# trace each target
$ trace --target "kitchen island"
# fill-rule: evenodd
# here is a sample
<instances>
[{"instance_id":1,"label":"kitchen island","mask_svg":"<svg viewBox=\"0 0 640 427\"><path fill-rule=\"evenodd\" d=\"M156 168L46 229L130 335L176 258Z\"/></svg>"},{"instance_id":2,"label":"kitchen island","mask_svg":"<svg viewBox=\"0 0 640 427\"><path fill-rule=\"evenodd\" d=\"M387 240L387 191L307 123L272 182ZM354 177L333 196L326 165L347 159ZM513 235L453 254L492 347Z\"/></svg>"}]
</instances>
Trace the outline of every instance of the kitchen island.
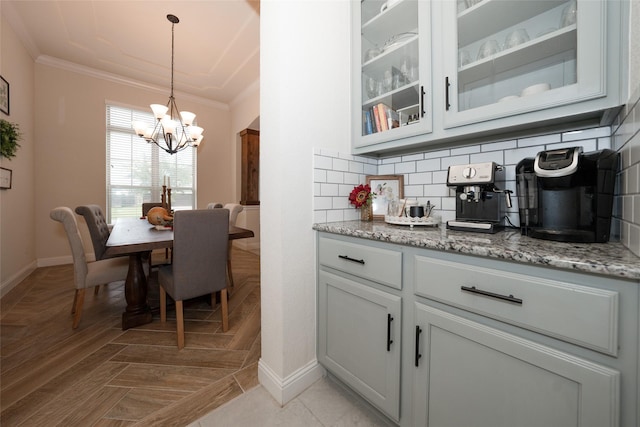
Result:
<instances>
[{"instance_id":1,"label":"kitchen island","mask_svg":"<svg viewBox=\"0 0 640 427\"><path fill-rule=\"evenodd\" d=\"M438 227L393 225L380 222L349 221L313 224L317 232L318 360L325 368L393 422L402 426L436 426L447 425L508 426L572 425L593 427L638 425L640 414L638 407L639 345L640 259L618 242L587 244L553 242L525 237L516 228L490 234L446 230L444 224Z\"/></svg>"}]
</instances>

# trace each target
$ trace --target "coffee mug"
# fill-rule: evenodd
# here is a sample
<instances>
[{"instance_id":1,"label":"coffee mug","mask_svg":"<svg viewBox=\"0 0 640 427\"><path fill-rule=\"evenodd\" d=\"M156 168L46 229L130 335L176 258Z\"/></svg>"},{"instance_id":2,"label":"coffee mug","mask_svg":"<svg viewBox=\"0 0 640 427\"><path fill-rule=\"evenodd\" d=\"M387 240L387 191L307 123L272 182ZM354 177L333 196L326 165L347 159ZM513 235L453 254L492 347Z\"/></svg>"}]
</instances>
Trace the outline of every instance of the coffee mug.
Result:
<instances>
[{"instance_id":1,"label":"coffee mug","mask_svg":"<svg viewBox=\"0 0 640 427\"><path fill-rule=\"evenodd\" d=\"M420 218L424 217L424 207L422 206L411 206L410 209L410 216L413 217Z\"/></svg>"}]
</instances>

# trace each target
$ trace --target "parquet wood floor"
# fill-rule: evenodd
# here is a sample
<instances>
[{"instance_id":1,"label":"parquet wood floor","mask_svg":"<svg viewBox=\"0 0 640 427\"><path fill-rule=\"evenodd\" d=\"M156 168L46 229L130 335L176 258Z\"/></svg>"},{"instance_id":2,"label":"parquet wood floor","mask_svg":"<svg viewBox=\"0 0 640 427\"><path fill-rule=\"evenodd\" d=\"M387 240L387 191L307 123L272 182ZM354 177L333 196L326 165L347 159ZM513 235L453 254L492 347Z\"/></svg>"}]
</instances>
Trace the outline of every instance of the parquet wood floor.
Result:
<instances>
[{"instance_id":1,"label":"parquet wood floor","mask_svg":"<svg viewBox=\"0 0 640 427\"><path fill-rule=\"evenodd\" d=\"M77 330L72 330L73 270L71 265L39 268L0 300L0 423L2 427L27 426L184 426L198 419L222 404L258 385L257 366L260 355L260 261L256 254L233 248L234 291L229 300L230 325L227 333L222 333L219 306L213 307L204 299L185 302L186 347L177 351L174 313L170 309L166 325L155 315L152 323L125 331L121 331L121 315L126 305L122 283L102 287L97 295L87 291L82 319ZM157 306L157 284L152 278L149 291L149 304Z\"/></svg>"}]
</instances>

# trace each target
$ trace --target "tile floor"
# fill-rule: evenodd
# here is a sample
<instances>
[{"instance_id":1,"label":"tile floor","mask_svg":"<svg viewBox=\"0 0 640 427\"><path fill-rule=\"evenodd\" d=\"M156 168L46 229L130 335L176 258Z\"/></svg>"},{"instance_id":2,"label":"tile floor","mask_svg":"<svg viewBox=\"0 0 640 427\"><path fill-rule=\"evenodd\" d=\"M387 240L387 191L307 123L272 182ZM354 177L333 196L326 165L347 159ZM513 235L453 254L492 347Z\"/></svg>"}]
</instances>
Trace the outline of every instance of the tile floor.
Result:
<instances>
[{"instance_id":1,"label":"tile floor","mask_svg":"<svg viewBox=\"0 0 640 427\"><path fill-rule=\"evenodd\" d=\"M348 427L352 426L373 427L389 427L393 425L360 399L330 377L323 377L294 399L281 407L262 386L258 386L220 407L193 423L188 427L212 427L223 426L246 427L296 426L313 427Z\"/></svg>"}]
</instances>

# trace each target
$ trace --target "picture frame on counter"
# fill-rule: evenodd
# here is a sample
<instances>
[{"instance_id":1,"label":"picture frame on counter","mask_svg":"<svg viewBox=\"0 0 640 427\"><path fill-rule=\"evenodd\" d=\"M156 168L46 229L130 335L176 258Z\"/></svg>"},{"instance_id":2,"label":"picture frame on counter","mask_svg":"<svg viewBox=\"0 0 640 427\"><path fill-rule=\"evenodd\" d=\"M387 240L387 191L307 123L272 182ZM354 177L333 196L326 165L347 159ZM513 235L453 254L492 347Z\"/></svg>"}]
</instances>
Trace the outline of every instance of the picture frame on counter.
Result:
<instances>
[{"instance_id":1,"label":"picture frame on counter","mask_svg":"<svg viewBox=\"0 0 640 427\"><path fill-rule=\"evenodd\" d=\"M396 200L404 198L404 175L368 175L366 178L366 183L371 187L371 191L375 194L372 205L373 215L373 219L384 220L384 217L387 213L388 205L391 200Z\"/></svg>"},{"instance_id":2,"label":"picture frame on counter","mask_svg":"<svg viewBox=\"0 0 640 427\"><path fill-rule=\"evenodd\" d=\"M0 167L0 189L11 189L12 185L12 171L13 170Z\"/></svg>"},{"instance_id":3,"label":"picture frame on counter","mask_svg":"<svg viewBox=\"0 0 640 427\"><path fill-rule=\"evenodd\" d=\"M10 108L9 87L9 83L4 77L0 76L0 111L7 115L10 115Z\"/></svg>"}]
</instances>

